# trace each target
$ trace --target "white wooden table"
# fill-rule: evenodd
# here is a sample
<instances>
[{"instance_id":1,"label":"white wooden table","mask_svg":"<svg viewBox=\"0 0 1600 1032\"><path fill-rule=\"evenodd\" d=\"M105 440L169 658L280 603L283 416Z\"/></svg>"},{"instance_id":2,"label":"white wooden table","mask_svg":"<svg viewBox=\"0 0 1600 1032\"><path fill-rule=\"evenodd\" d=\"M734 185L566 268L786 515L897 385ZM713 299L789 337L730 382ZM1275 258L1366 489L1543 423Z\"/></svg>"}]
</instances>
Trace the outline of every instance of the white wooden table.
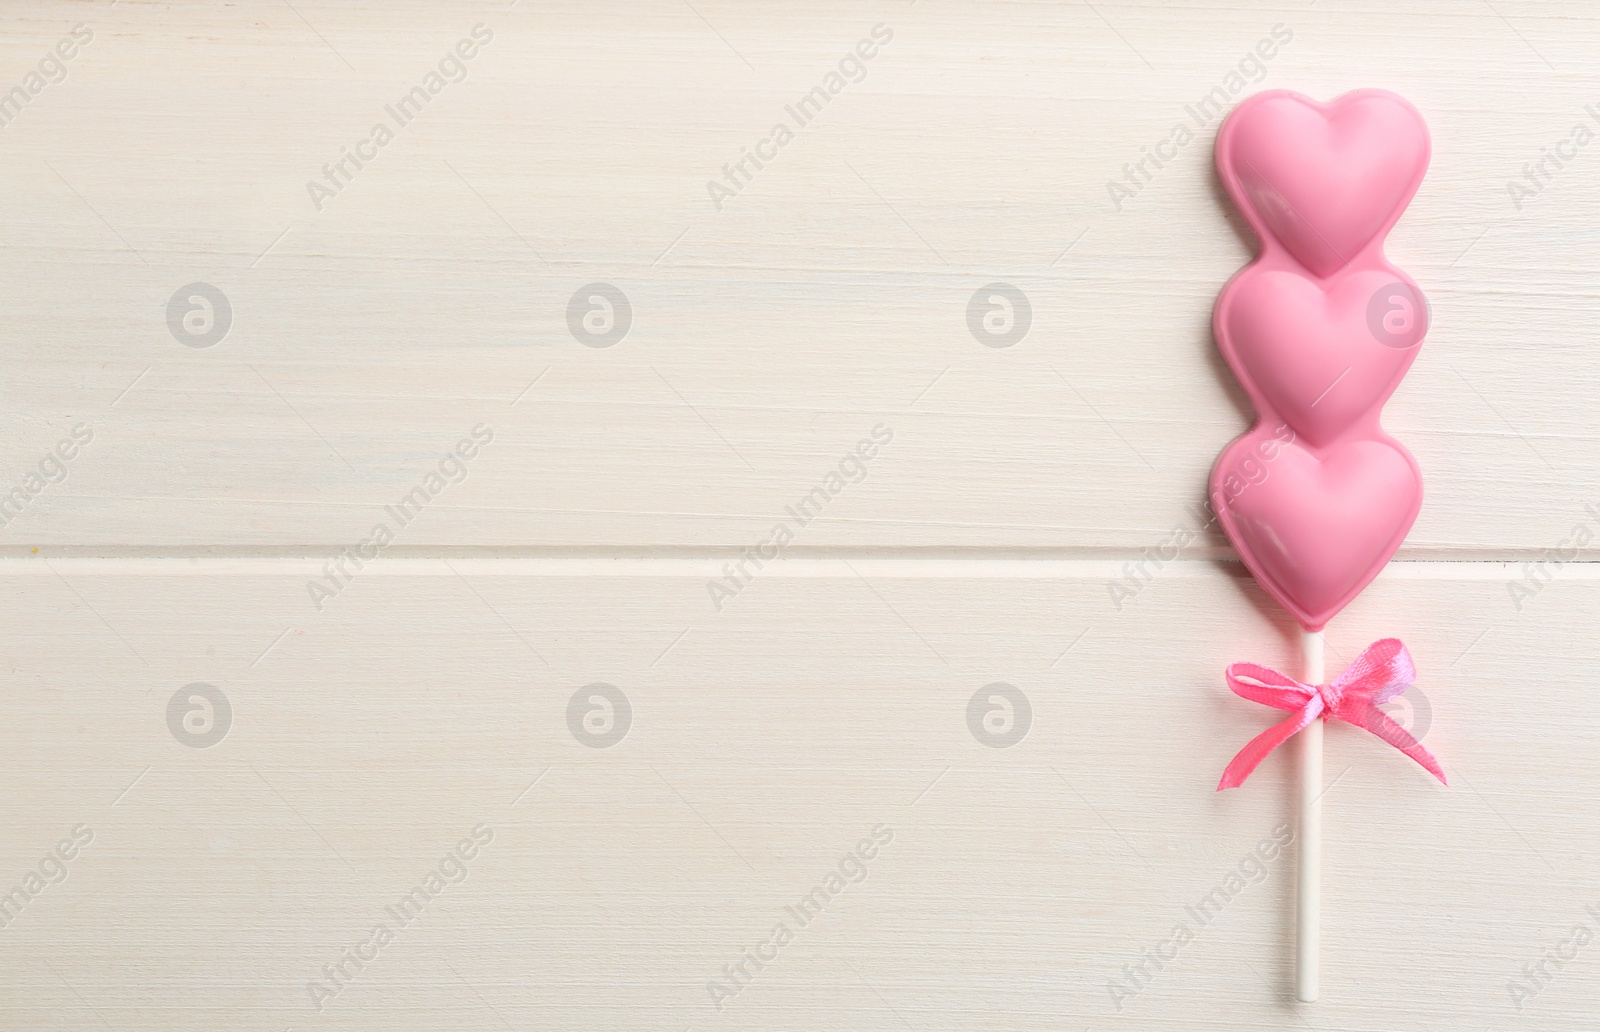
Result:
<instances>
[{"instance_id":1,"label":"white wooden table","mask_svg":"<svg viewBox=\"0 0 1600 1032\"><path fill-rule=\"evenodd\" d=\"M118 4L13 2L0 11L0 312L0 657L5 661L0 872L0 1027L7 1029L1272 1029L1590 1029L1600 1008L1599 752L1600 494L1600 144L1600 23L1577 2L1231 4L569 2ZM1172 145L1190 107L1232 85L1330 96L1365 85L1400 91L1430 120L1434 166L1388 249L1429 295L1434 329L1384 421L1422 463L1429 497L1402 554L1330 630L1330 667L1384 635L1405 638L1423 674L1407 698L1452 787L1351 727L1328 729L1323 1001L1291 1003L1293 847L1265 846L1292 810L1290 757L1274 755L1241 792L1212 791L1224 763L1276 715L1227 694L1220 671L1236 659L1293 666L1292 627L1197 514L1211 460L1250 418L1209 337L1211 302L1252 246L1210 170L1213 119ZM1109 187L1152 151L1171 155L1131 197ZM992 294L1020 301L981 322Z\"/></svg>"}]
</instances>

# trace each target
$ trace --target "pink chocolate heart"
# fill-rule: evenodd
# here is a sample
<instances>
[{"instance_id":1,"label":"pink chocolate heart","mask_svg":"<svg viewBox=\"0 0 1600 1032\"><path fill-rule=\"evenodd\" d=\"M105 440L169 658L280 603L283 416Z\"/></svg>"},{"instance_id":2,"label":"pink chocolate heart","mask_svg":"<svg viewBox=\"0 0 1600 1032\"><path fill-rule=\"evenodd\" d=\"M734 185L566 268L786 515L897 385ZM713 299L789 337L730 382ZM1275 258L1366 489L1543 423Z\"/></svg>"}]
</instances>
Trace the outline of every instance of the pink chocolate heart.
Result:
<instances>
[{"instance_id":1,"label":"pink chocolate heart","mask_svg":"<svg viewBox=\"0 0 1600 1032\"><path fill-rule=\"evenodd\" d=\"M1393 267L1348 270L1328 281L1315 280L1289 266L1277 269L1257 264L1246 269L1227 286L1218 308L1219 342L1235 373L1312 445L1324 445L1355 427L1374 428L1379 407L1388 399L1411 364L1426 329L1426 310L1415 284Z\"/></svg>"},{"instance_id":2,"label":"pink chocolate heart","mask_svg":"<svg viewBox=\"0 0 1600 1032\"><path fill-rule=\"evenodd\" d=\"M1416 191L1428 161L1430 148L1425 124L1411 104L1388 92L1357 90L1325 105L1286 90L1254 95L1231 115L1218 136L1216 151L1221 178L1266 245L1274 238L1304 267L1322 278L1355 261L1362 251L1391 227Z\"/></svg>"},{"instance_id":3,"label":"pink chocolate heart","mask_svg":"<svg viewBox=\"0 0 1600 1032\"><path fill-rule=\"evenodd\" d=\"M1412 456L1392 438L1350 440L1320 450L1280 441L1260 426L1234 442L1219 459L1212 476L1212 501L1220 519L1256 579L1311 630L1320 629L1374 578L1407 534L1419 511L1422 494L1421 475Z\"/></svg>"}]
</instances>

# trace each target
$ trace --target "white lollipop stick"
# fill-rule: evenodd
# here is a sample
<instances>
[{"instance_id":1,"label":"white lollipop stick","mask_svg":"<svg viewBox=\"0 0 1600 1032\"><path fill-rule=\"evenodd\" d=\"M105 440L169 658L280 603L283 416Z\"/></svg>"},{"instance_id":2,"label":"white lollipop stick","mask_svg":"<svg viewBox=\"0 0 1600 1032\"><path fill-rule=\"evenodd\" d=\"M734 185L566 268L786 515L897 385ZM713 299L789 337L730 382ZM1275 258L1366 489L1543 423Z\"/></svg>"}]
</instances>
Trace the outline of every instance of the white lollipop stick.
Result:
<instances>
[{"instance_id":1,"label":"white lollipop stick","mask_svg":"<svg viewBox=\"0 0 1600 1032\"><path fill-rule=\"evenodd\" d=\"M1320 872L1323 720L1319 716L1300 732L1299 801L1299 839L1297 885L1296 955L1296 996L1302 1002L1315 1002L1319 995ZM1302 631L1303 683L1318 685L1324 681L1324 632Z\"/></svg>"}]
</instances>

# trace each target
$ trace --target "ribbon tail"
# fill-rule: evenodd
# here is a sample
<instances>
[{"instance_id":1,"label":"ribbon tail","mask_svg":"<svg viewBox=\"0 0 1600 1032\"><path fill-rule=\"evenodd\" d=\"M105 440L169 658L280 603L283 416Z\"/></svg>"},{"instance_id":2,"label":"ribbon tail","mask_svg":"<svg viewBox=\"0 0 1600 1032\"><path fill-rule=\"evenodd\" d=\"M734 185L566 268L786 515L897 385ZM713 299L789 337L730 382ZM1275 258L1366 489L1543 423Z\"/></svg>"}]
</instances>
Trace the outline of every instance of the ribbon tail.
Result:
<instances>
[{"instance_id":1,"label":"ribbon tail","mask_svg":"<svg viewBox=\"0 0 1600 1032\"><path fill-rule=\"evenodd\" d=\"M1400 750L1406 755L1411 758L1439 780L1444 785L1448 787L1448 781L1438 761L1425 747L1418 743L1417 745Z\"/></svg>"},{"instance_id":2,"label":"ribbon tail","mask_svg":"<svg viewBox=\"0 0 1600 1032\"><path fill-rule=\"evenodd\" d=\"M1354 715L1358 718L1350 722L1362 727L1394 747L1413 760L1448 787L1448 781L1436 757L1402 727L1375 706L1369 705Z\"/></svg>"},{"instance_id":3,"label":"ribbon tail","mask_svg":"<svg viewBox=\"0 0 1600 1032\"><path fill-rule=\"evenodd\" d=\"M1300 711L1256 736L1229 763L1216 789L1220 791L1240 786L1267 755L1288 739L1309 725L1321 712L1320 700L1314 698Z\"/></svg>"}]
</instances>

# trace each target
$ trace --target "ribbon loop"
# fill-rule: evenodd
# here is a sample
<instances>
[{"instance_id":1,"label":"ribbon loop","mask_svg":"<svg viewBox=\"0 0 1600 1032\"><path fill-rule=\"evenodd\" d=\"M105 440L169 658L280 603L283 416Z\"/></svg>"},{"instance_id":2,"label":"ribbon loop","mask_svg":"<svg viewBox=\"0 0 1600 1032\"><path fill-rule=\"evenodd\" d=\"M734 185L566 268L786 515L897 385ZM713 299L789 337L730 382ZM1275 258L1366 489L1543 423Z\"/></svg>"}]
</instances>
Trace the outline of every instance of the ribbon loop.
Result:
<instances>
[{"instance_id":1,"label":"ribbon loop","mask_svg":"<svg viewBox=\"0 0 1600 1032\"><path fill-rule=\"evenodd\" d=\"M1369 731L1402 752L1447 785L1446 778L1436 758L1409 733L1377 707L1409 689L1416 679L1415 665L1402 642L1391 638L1372 643L1349 667L1329 684L1310 686L1270 668L1251 663L1234 663L1224 672L1229 689L1242 698L1279 709L1299 712L1256 736L1228 763L1217 790L1240 786L1270 752L1318 718L1342 720Z\"/></svg>"}]
</instances>

